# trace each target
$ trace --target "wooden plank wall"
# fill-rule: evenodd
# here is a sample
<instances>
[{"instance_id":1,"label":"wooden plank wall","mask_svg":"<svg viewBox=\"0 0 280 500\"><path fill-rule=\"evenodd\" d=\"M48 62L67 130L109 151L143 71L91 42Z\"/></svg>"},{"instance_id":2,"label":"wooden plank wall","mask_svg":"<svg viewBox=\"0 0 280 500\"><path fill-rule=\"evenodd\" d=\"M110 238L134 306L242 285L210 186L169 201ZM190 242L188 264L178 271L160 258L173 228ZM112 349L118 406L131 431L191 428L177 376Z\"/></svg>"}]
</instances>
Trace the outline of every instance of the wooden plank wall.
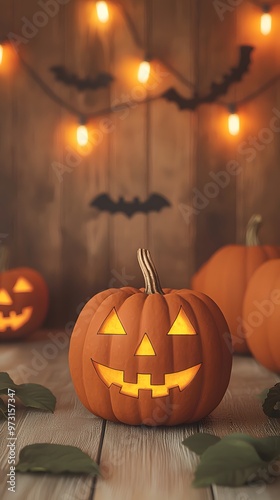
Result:
<instances>
[{"instance_id":1,"label":"wooden plank wall","mask_svg":"<svg viewBox=\"0 0 280 500\"><path fill-rule=\"evenodd\" d=\"M279 160L279 133L266 131L276 110L280 110L279 85L275 85L263 95L241 107L241 132L237 139L230 138L226 130L227 110L219 105L203 106L195 113L178 111L175 105L162 100L136 106L110 116L97 118L89 122L90 146L86 152L78 149L74 139L77 118L50 100L30 78L14 54L6 54L0 72L0 241L8 241L11 249L11 265L27 265L35 267L45 276L51 291L50 325L65 325L74 320L83 303L94 293L110 286L143 285L136 261L136 249L141 246L150 248L160 274L163 286L186 287L194 270L223 244L242 241L246 222L253 212L261 212L265 221L260 237L267 243L280 243L278 231L280 217L278 187L280 179ZM199 93L207 92L212 81L220 79L238 59L238 45L244 43L256 45L251 72L223 100L241 99L279 71L279 51L280 5L273 8L273 34L267 38L260 36L258 27L260 11L247 0L218 14L215 2L204 0L150 0L153 17L150 46L154 59L153 89L147 89L148 96L156 94L173 85L182 95L191 96L192 90L181 83L159 61L164 59L197 86ZM21 54L58 95L83 112L96 111L140 92L135 70L143 54L132 38L119 9L111 6L111 21L104 27L96 22L92 0L68 0L27 43L19 45ZM89 201L104 191L116 200L121 196L130 201L137 196L143 201L153 191L167 196L173 207L148 215L138 214L129 219L121 214L112 216L90 208ZM101 71L109 71L116 77L110 89L80 93L55 81L49 67L61 64L81 77L97 75ZM37 0L15 1L0 0L0 38L11 31L22 36L23 18L31 20L42 8ZM241 167L239 175L231 177L228 186L219 190L196 214L189 216L196 194L206 192L215 173L224 171L230 160L237 160ZM144 0L124 0L123 4L134 20L142 41L146 41L147 19ZM256 136L259 142L253 151L248 144ZM61 167L65 169L61 177L58 172Z\"/></svg>"}]
</instances>

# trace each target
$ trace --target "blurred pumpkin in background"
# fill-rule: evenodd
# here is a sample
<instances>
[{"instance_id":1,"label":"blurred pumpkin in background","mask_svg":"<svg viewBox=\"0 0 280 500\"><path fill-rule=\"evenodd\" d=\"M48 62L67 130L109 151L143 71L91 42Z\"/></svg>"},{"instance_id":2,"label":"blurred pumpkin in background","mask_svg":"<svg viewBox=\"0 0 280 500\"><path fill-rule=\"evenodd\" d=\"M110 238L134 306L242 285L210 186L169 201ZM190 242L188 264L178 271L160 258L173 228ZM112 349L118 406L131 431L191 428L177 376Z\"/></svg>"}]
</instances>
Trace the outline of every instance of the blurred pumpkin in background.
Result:
<instances>
[{"instance_id":1,"label":"blurred pumpkin in background","mask_svg":"<svg viewBox=\"0 0 280 500\"><path fill-rule=\"evenodd\" d=\"M238 353L250 352L245 337L246 333L244 327L242 319L243 301L248 282L256 269L269 259L274 259L280 256L280 246L262 245L261 246L257 235L262 219L260 215L253 215L249 221L247 227L245 245L228 245L223 247L214 253L212 257L203 265L193 277L191 285L194 290L200 291L208 295L215 301L222 311L227 321L232 337L232 342L233 350Z\"/></svg>"},{"instance_id":2,"label":"blurred pumpkin in background","mask_svg":"<svg viewBox=\"0 0 280 500\"><path fill-rule=\"evenodd\" d=\"M35 270L28 268L18 268L6 270L7 249L1 245L0 252L0 340L11 340L20 338L33 332L42 325L47 313L48 308L49 296L47 285L41 275Z\"/></svg>"},{"instance_id":3,"label":"blurred pumpkin in background","mask_svg":"<svg viewBox=\"0 0 280 500\"><path fill-rule=\"evenodd\" d=\"M267 368L273 371L280 373L280 259L274 259L265 263L256 270L249 282L244 299L243 312L244 325L246 333L246 339L251 352L258 361Z\"/></svg>"}]
</instances>

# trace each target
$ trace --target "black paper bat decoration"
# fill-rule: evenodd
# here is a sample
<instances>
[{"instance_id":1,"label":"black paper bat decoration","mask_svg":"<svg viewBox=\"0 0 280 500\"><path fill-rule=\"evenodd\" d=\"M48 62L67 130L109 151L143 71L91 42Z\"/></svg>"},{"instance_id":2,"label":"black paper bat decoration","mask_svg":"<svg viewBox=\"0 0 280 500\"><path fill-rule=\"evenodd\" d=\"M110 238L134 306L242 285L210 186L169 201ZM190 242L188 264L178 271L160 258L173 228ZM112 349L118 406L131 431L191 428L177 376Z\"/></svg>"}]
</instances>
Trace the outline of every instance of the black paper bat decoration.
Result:
<instances>
[{"instance_id":1,"label":"black paper bat decoration","mask_svg":"<svg viewBox=\"0 0 280 500\"><path fill-rule=\"evenodd\" d=\"M201 104L215 102L220 96L225 95L233 83L241 81L244 75L248 71L251 61L251 54L254 49L252 46L240 46L239 62L237 66L230 69L229 73L225 74L221 83L212 83L210 92L204 96L200 96L197 94L190 98L186 98L180 95L174 87L169 89L160 97L177 104L180 110L186 110L184 109L194 110Z\"/></svg>"},{"instance_id":2,"label":"black paper bat decoration","mask_svg":"<svg viewBox=\"0 0 280 500\"><path fill-rule=\"evenodd\" d=\"M49 69L54 73L56 80L60 81L69 86L74 86L78 91L89 90L95 90L106 87L115 79L111 74L103 72L98 75L95 79L88 77L83 79L79 77L73 73L69 73L63 66L54 66Z\"/></svg>"},{"instance_id":3,"label":"black paper bat decoration","mask_svg":"<svg viewBox=\"0 0 280 500\"><path fill-rule=\"evenodd\" d=\"M140 201L138 197L136 197L131 201L127 201L122 197L116 202L111 199L111 197L104 193L91 200L90 206L95 207L102 211L108 212L114 214L118 212L126 214L128 217L132 217L134 215L139 212L141 213L160 212L163 208L171 206L168 200L162 196L156 193L152 193L144 202Z\"/></svg>"}]
</instances>

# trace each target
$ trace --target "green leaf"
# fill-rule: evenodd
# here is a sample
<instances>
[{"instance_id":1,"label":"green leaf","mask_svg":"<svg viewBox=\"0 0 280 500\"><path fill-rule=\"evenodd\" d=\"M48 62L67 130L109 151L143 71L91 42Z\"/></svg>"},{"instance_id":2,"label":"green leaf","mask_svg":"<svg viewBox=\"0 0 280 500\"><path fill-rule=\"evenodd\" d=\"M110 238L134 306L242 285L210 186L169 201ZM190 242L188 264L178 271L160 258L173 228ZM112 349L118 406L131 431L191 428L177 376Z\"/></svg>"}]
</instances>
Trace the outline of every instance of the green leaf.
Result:
<instances>
[{"instance_id":1,"label":"green leaf","mask_svg":"<svg viewBox=\"0 0 280 500\"><path fill-rule=\"evenodd\" d=\"M220 441L220 438L211 434L203 433L198 433L192 435L188 437L183 441L183 445L187 447L192 451L199 455L201 455L211 446L215 444Z\"/></svg>"},{"instance_id":2,"label":"green leaf","mask_svg":"<svg viewBox=\"0 0 280 500\"><path fill-rule=\"evenodd\" d=\"M55 474L69 473L74 474L86 474L94 476L100 473L98 466L90 457L77 447L54 444L41 443L26 446L20 451L18 464L16 466L16 471L21 472L45 472Z\"/></svg>"},{"instance_id":3,"label":"green leaf","mask_svg":"<svg viewBox=\"0 0 280 500\"><path fill-rule=\"evenodd\" d=\"M53 412L55 408L56 401L55 397L50 390L40 385L36 384L28 383L30 384L23 384L17 387L16 391L16 395L26 407L30 407L49 411Z\"/></svg>"},{"instance_id":4,"label":"green leaf","mask_svg":"<svg viewBox=\"0 0 280 500\"><path fill-rule=\"evenodd\" d=\"M2 394L3 392L1 391L7 391L8 388L13 389L15 388L15 385L13 381L8 374L8 373L5 372L1 372L0 375L0 390Z\"/></svg>"},{"instance_id":5,"label":"green leaf","mask_svg":"<svg viewBox=\"0 0 280 500\"><path fill-rule=\"evenodd\" d=\"M280 436L270 436L263 438L255 438L248 435L235 433L227 436L224 439L225 442L228 442L232 440L235 441L239 439L249 444L255 449L259 456L263 461L268 462L272 461L280 456Z\"/></svg>"},{"instance_id":6,"label":"green leaf","mask_svg":"<svg viewBox=\"0 0 280 500\"><path fill-rule=\"evenodd\" d=\"M269 391L269 389L267 388L265 389L260 393L256 395L256 398L262 401L262 403L264 402L266 398Z\"/></svg>"},{"instance_id":7,"label":"green leaf","mask_svg":"<svg viewBox=\"0 0 280 500\"><path fill-rule=\"evenodd\" d=\"M1 371L0 376L0 394L7 394L8 389L13 389L15 392L15 396L20 399L24 406L53 412L55 408L56 401L55 397L50 390L41 385L31 383L16 385L7 373Z\"/></svg>"},{"instance_id":8,"label":"green leaf","mask_svg":"<svg viewBox=\"0 0 280 500\"><path fill-rule=\"evenodd\" d=\"M265 438L255 438L248 435L235 433L217 440L217 437L209 434L200 434L206 437L199 437L199 434L192 436L183 442L187 446L193 451L201 455L201 461L197 468L193 485L196 487L204 487L214 484L226 486L239 486L255 480L262 475L263 476L264 469L268 478L269 474L269 465L280 457L280 436L269 436Z\"/></svg>"},{"instance_id":9,"label":"green leaf","mask_svg":"<svg viewBox=\"0 0 280 500\"><path fill-rule=\"evenodd\" d=\"M198 487L205 487L213 484L227 486L240 486L246 483L259 469L264 467L265 463L259 456L254 448L250 444L240 440L226 442L222 440L214 446L210 446L201 457L201 461L196 470L193 486Z\"/></svg>"},{"instance_id":10,"label":"green leaf","mask_svg":"<svg viewBox=\"0 0 280 500\"><path fill-rule=\"evenodd\" d=\"M3 400L0 397L0 420L4 418L5 419L7 419L7 408Z\"/></svg>"},{"instance_id":11,"label":"green leaf","mask_svg":"<svg viewBox=\"0 0 280 500\"><path fill-rule=\"evenodd\" d=\"M267 394L267 396L262 406L263 408L264 413L268 416L274 418L280 418L280 383L277 383L274 387L270 388Z\"/></svg>"}]
</instances>

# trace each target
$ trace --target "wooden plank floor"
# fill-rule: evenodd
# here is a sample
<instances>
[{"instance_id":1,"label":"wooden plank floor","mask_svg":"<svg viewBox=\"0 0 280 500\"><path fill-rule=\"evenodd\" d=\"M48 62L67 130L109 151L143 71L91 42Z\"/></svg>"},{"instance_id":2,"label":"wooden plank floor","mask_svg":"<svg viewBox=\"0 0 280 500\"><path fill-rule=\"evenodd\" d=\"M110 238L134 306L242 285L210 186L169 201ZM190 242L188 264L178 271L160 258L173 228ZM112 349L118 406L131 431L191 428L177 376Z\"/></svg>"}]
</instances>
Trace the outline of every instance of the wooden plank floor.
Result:
<instances>
[{"instance_id":1,"label":"wooden plank floor","mask_svg":"<svg viewBox=\"0 0 280 500\"><path fill-rule=\"evenodd\" d=\"M71 477L67 476L52 477L41 473L39 476L16 474L16 494L7 492L6 475L8 471L6 439L6 423L1 421L0 464L0 499L7 500L13 498L17 500L127 500L254 500L278 500L280 496L280 478L276 479L269 486L261 484L240 488L228 488L216 487L204 489L193 489L191 485L192 476L197 460L196 455L187 451L181 444L184 437L198 431L214 433L221 436L233 432L245 432L257 436L279 434L280 424L278 420L266 418L262 411L260 402L255 395L280 380L277 376L261 367L250 357L235 357L231 381L227 392L221 404L209 417L197 424L172 428L133 427L106 422L90 414L80 403L75 394L70 378L67 359L68 351L68 343L63 341L60 347L55 346L49 332L44 332L40 335L43 340L0 345L0 371L7 371L17 383L30 382L40 383L50 388L57 397L57 406L54 415L37 411L27 411L18 407L16 420L17 452L25 445L37 442L46 442L68 444L78 446L96 460L100 457L102 477L96 481L82 476Z\"/></svg>"}]
</instances>

